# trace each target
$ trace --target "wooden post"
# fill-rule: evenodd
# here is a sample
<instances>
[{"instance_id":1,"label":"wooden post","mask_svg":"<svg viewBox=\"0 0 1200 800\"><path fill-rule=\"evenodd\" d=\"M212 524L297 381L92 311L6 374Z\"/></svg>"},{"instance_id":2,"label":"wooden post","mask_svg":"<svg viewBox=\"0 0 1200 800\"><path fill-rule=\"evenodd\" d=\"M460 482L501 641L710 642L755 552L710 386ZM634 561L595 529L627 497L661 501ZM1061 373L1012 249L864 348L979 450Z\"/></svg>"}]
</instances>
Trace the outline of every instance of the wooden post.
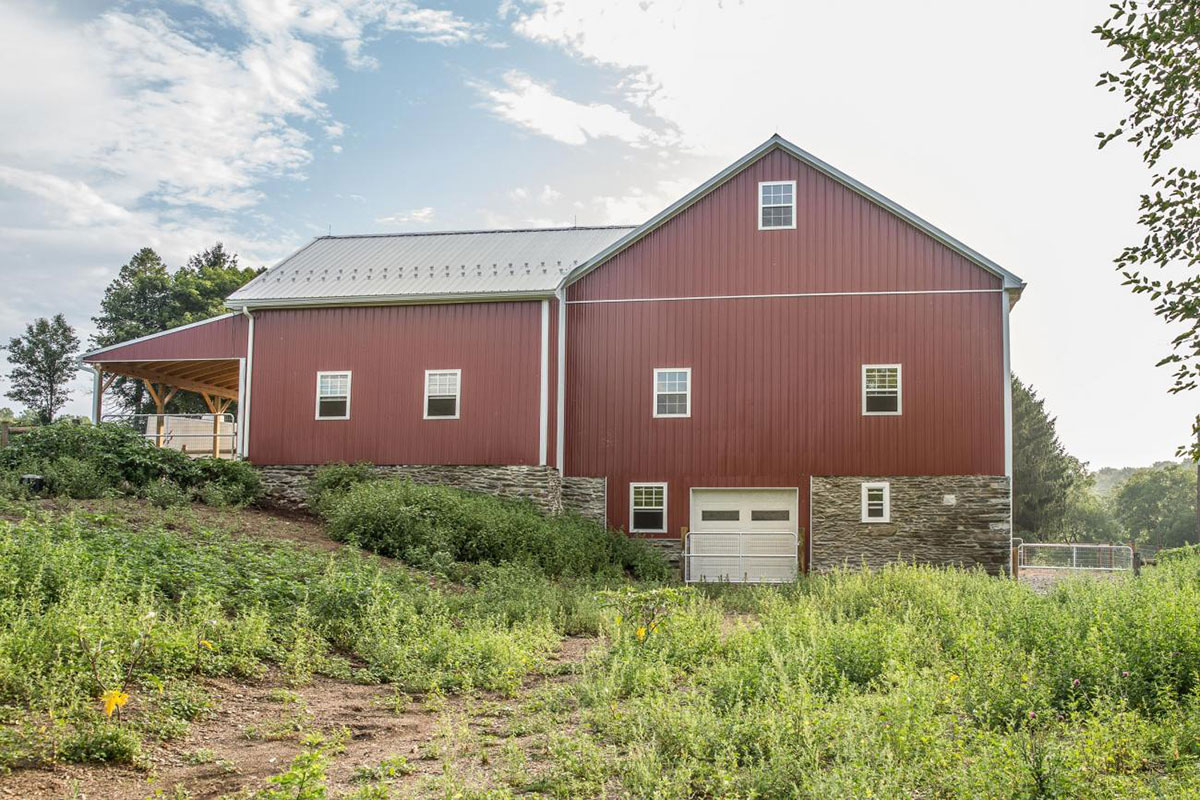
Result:
<instances>
[{"instance_id":1,"label":"wooden post","mask_svg":"<svg viewBox=\"0 0 1200 800\"><path fill-rule=\"evenodd\" d=\"M8 445L9 441L9 431L10 423L6 421L0 421L0 449L2 449Z\"/></svg>"},{"instance_id":2,"label":"wooden post","mask_svg":"<svg viewBox=\"0 0 1200 800\"><path fill-rule=\"evenodd\" d=\"M171 400L178 390L174 388L164 394L164 390L169 387L163 386L157 387L147 379L142 379L155 404L156 410L156 445L161 448L164 444L165 406Z\"/></svg>"}]
</instances>

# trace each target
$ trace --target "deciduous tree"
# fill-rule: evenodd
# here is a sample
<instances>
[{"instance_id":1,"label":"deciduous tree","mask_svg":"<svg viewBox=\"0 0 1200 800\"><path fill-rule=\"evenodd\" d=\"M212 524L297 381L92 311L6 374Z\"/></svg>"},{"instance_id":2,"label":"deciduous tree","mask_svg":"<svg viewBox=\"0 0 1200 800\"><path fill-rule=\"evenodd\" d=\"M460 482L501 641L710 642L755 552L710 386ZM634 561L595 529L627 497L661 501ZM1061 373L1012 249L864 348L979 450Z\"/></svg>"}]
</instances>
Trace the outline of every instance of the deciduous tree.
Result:
<instances>
[{"instance_id":1,"label":"deciduous tree","mask_svg":"<svg viewBox=\"0 0 1200 800\"><path fill-rule=\"evenodd\" d=\"M1200 128L1200 3L1195 0L1120 0L1112 5L1112 16L1093 30L1107 45L1121 51L1121 70L1103 73L1098 84L1121 94L1131 110L1113 129L1097 134L1101 147L1121 138L1139 150L1146 166L1152 170L1151 191L1141 196L1139 221L1146 233L1142 243L1127 247L1115 260L1133 292L1151 297L1156 314L1178 328L1172 351L1158 362L1175 368L1171 392L1195 391L1200 381L1200 172L1184 163L1169 163L1178 145L1195 137ZM1191 450L1194 459L1200 459L1200 443L1194 438L1180 450ZM1146 270L1150 267L1168 270L1166 279ZM1200 436L1200 416L1193 433Z\"/></svg>"},{"instance_id":2,"label":"deciduous tree","mask_svg":"<svg viewBox=\"0 0 1200 800\"><path fill-rule=\"evenodd\" d=\"M76 373L79 342L74 330L66 321L61 313L51 319L39 318L27 326L22 336L11 339L8 345L8 360L13 366L8 376L11 387L6 393L7 397L23 404L35 414L39 422L48 425L70 397L68 384Z\"/></svg>"}]
</instances>

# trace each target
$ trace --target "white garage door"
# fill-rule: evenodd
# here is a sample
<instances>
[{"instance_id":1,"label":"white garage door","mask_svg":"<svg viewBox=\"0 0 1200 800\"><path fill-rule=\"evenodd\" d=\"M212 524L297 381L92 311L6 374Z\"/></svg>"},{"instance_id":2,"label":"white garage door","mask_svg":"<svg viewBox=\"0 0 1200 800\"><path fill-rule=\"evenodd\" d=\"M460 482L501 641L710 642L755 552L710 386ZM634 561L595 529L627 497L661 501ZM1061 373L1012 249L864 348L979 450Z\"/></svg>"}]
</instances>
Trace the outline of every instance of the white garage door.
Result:
<instances>
[{"instance_id":1,"label":"white garage door","mask_svg":"<svg viewBox=\"0 0 1200 800\"><path fill-rule=\"evenodd\" d=\"M685 579L689 582L721 581L754 583L763 582L784 582L794 580L797 572L798 489L722 489L706 488L691 490L690 527L685 554Z\"/></svg>"}]
</instances>

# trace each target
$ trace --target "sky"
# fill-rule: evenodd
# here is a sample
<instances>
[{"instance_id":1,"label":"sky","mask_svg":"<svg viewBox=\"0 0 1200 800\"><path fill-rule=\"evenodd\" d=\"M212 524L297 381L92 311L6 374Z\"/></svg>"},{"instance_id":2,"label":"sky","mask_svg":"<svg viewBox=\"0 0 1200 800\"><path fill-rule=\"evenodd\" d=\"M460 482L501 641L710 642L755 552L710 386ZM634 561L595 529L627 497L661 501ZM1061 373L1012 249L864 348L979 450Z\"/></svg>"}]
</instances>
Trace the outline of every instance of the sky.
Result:
<instances>
[{"instance_id":1,"label":"sky","mask_svg":"<svg viewBox=\"0 0 1200 800\"><path fill-rule=\"evenodd\" d=\"M1171 457L1188 436L1199 397L1169 395L1170 370L1153 366L1169 350L1172 331L1153 315L1151 302L1124 289L1111 259L1139 239L1136 204L1151 179L1134 149L1118 143L1098 151L1094 134L1121 118L1121 99L1095 87L1098 74L1117 63L1090 30L1107 16L1108 0L895 3L891 0L840 3L793 0L490 0L211 0L131 2L0 0L0 342L37 317L62 312L87 340L104 288L137 249L151 245L173 266L220 240L248 265L271 265L319 234L640 223L776 132L888 196L1019 275L1030 284L1012 316L1012 367L1045 398L1067 449L1094 467L1147 465ZM67 412L87 414L91 383L80 373Z\"/></svg>"}]
</instances>

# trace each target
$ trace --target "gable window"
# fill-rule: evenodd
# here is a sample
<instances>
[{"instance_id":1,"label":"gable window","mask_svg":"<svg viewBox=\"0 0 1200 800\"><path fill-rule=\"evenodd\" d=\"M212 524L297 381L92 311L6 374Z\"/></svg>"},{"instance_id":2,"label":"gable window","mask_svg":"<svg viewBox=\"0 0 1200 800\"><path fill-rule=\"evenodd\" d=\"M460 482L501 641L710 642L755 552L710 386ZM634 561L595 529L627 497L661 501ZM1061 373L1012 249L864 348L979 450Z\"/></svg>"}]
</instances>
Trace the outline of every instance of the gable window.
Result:
<instances>
[{"instance_id":1,"label":"gable window","mask_svg":"<svg viewBox=\"0 0 1200 800\"><path fill-rule=\"evenodd\" d=\"M654 373L654 417L690 417L690 388L691 368L655 368Z\"/></svg>"},{"instance_id":2,"label":"gable window","mask_svg":"<svg viewBox=\"0 0 1200 800\"><path fill-rule=\"evenodd\" d=\"M901 393L901 365L897 364L888 365L862 365L862 415L900 415L902 410Z\"/></svg>"},{"instance_id":3,"label":"gable window","mask_svg":"<svg viewBox=\"0 0 1200 800\"><path fill-rule=\"evenodd\" d=\"M666 531L667 483L631 483L630 488L631 511L630 518L630 532L650 532L657 533Z\"/></svg>"},{"instance_id":4,"label":"gable window","mask_svg":"<svg viewBox=\"0 0 1200 800\"><path fill-rule=\"evenodd\" d=\"M350 401L351 371L339 371L337 372L317 372L316 409L315 419L320 420L344 420L350 418Z\"/></svg>"},{"instance_id":5,"label":"gable window","mask_svg":"<svg viewBox=\"0 0 1200 800\"><path fill-rule=\"evenodd\" d=\"M779 229L792 229L796 228L795 207L796 181L791 181L759 182L758 226L760 230Z\"/></svg>"},{"instance_id":6,"label":"gable window","mask_svg":"<svg viewBox=\"0 0 1200 800\"><path fill-rule=\"evenodd\" d=\"M890 484L886 482L877 482L875 483L862 483L861 488L861 522L882 523L890 522Z\"/></svg>"},{"instance_id":7,"label":"gable window","mask_svg":"<svg viewBox=\"0 0 1200 800\"><path fill-rule=\"evenodd\" d=\"M458 419L460 408L461 380L461 369L451 370L425 370L424 419Z\"/></svg>"}]
</instances>

